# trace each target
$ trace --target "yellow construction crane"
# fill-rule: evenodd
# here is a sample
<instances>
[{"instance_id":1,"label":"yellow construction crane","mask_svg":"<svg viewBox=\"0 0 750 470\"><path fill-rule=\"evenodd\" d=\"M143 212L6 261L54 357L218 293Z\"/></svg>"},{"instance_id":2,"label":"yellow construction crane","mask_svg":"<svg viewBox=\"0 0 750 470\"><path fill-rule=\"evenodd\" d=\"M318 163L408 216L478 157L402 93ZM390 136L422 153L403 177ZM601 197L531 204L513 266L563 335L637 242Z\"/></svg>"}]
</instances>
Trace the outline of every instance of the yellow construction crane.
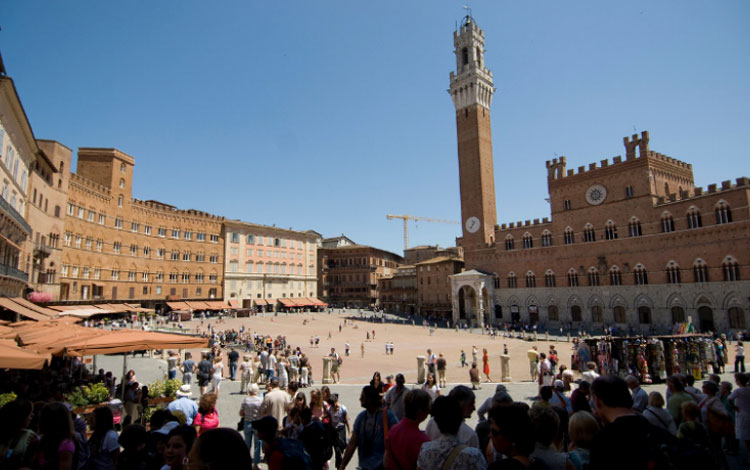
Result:
<instances>
[{"instance_id":1,"label":"yellow construction crane","mask_svg":"<svg viewBox=\"0 0 750 470\"><path fill-rule=\"evenodd\" d=\"M387 220L399 219L403 219L404 229L404 250L408 249L408 220L430 222L436 223L459 224L458 221L435 219L431 218L408 215L398 215L386 214Z\"/></svg>"}]
</instances>

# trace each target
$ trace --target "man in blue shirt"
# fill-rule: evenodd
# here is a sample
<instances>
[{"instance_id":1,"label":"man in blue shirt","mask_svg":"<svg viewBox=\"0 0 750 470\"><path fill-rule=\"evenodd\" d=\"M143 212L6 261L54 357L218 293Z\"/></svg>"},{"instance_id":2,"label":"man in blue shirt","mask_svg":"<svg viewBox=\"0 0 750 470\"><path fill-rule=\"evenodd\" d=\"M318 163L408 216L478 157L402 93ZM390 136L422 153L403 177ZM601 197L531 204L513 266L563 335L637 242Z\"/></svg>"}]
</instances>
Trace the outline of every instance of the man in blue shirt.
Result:
<instances>
[{"instance_id":1,"label":"man in blue shirt","mask_svg":"<svg viewBox=\"0 0 750 470\"><path fill-rule=\"evenodd\" d=\"M192 394L190 385L182 385L176 393L177 398L168 404L167 408L170 412L175 411L179 411L183 413L186 419L185 424L190 426L198 412L198 405L190 398Z\"/></svg>"}]
</instances>

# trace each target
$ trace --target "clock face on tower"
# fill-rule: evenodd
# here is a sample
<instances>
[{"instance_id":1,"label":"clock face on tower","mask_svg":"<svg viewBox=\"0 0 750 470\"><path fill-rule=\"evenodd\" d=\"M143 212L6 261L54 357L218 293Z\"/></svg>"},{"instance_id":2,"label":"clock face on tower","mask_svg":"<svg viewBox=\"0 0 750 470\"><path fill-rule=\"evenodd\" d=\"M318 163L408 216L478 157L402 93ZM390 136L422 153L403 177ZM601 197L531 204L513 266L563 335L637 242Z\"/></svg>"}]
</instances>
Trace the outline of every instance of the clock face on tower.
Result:
<instances>
[{"instance_id":1,"label":"clock face on tower","mask_svg":"<svg viewBox=\"0 0 750 470\"><path fill-rule=\"evenodd\" d=\"M480 221L477 217L473 216L466 220L465 226L466 230L470 233L476 233L479 229L481 225Z\"/></svg>"},{"instance_id":2,"label":"clock face on tower","mask_svg":"<svg viewBox=\"0 0 750 470\"><path fill-rule=\"evenodd\" d=\"M588 188L585 194L586 201L591 205L598 205L604 202L606 198L607 194L607 190L603 185L599 184L595 184Z\"/></svg>"}]
</instances>

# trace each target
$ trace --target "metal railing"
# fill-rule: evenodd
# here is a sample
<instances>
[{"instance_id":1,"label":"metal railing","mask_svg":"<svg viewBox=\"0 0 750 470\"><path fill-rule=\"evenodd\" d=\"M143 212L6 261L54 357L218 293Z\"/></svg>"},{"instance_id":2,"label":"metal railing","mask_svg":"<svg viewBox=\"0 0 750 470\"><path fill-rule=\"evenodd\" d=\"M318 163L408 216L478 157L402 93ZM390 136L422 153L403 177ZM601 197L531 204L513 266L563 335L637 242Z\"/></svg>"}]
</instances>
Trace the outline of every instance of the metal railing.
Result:
<instances>
[{"instance_id":1,"label":"metal railing","mask_svg":"<svg viewBox=\"0 0 750 470\"><path fill-rule=\"evenodd\" d=\"M7 212L16 222L20 224L27 233L31 233L31 227L24 219L4 198L0 197L0 208Z\"/></svg>"},{"instance_id":2,"label":"metal railing","mask_svg":"<svg viewBox=\"0 0 750 470\"><path fill-rule=\"evenodd\" d=\"M0 264L0 275L12 277L23 281L28 283L28 274L16 268L2 264Z\"/></svg>"}]
</instances>

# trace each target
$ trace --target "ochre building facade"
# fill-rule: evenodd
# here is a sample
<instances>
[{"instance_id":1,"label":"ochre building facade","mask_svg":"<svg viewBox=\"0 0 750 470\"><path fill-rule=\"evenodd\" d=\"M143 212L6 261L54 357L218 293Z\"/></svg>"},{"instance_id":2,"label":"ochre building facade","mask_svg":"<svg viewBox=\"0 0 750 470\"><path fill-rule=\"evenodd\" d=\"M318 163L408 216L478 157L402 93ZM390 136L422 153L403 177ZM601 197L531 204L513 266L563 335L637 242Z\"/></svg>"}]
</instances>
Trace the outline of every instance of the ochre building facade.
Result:
<instances>
[{"instance_id":1,"label":"ochre building facade","mask_svg":"<svg viewBox=\"0 0 750 470\"><path fill-rule=\"evenodd\" d=\"M458 242L463 247L467 271L451 277L453 296L452 316L455 321L477 324L527 323L555 329L563 325L596 333L608 326L626 332L660 332L672 330L675 324L691 320L698 330L727 332L747 329L750 319L750 266L750 184L745 176L703 188L694 186L692 165L650 150L648 131L624 139L625 155L568 170L565 156L546 163L551 217L497 225L495 221L491 139L488 128L491 97L487 98L487 76L483 63L484 35L469 16L454 35L459 70L451 75L451 90L456 111L463 233Z\"/></svg>"},{"instance_id":2,"label":"ochre building facade","mask_svg":"<svg viewBox=\"0 0 750 470\"><path fill-rule=\"evenodd\" d=\"M184 210L155 201L142 201L132 197L134 158L120 151L109 148L79 148L77 171L69 175L68 199L65 209L60 300L117 300L204 299L223 298L224 241L222 233L223 218L196 210Z\"/></svg>"}]
</instances>

